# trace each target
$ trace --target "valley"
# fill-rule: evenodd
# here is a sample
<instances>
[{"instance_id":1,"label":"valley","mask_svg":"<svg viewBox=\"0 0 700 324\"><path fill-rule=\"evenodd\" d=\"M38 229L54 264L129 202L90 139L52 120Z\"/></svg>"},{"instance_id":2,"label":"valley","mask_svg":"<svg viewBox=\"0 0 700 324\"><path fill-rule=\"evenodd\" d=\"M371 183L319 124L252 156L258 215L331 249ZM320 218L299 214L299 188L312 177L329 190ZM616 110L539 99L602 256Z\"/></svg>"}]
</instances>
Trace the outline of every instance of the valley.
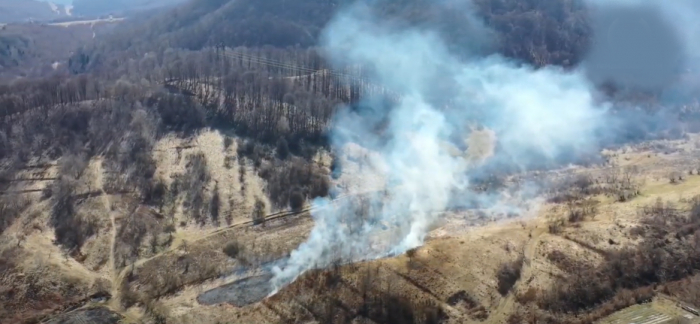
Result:
<instances>
[{"instance_id":1,"label":"valley","mask_svg":"<svg viewBox=\"0 0 700 324\"><path fill-rule=\"evenodd\" d=\"M342 0L265 1L225 0L76 2L74 16L30 22L16 21L0 26L0 323L227 324L237 323L346 324L700 323L700 107L697 84L691 73L696 42L689 23L694 17L691 2L627 4L579 0L350 1ZM662 47L682 58L668 64L666 58L639 54L632 63L639 71L616 70L604 75L594 64L619 55L617 45L603 42L607 31L632 17L669 32L636 38L638 48ZM636 30L620 28L621 37L634 38ZM648 79L630 81L628 72Z\"/></svg>"}]
</instances>

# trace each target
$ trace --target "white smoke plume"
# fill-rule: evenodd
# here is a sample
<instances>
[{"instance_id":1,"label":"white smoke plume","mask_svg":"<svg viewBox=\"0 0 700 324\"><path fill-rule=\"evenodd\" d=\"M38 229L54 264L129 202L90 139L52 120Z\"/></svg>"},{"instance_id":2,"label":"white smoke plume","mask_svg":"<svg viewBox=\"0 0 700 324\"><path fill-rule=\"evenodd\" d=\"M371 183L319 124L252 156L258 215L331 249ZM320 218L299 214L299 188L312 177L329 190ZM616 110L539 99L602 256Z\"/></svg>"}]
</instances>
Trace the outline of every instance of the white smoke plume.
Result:
<instances>
[{"instance_id":1,"label":"white smoke plume","mask_svg":"<svg viewBox=\"0 0 700 324\"><path fill-rule=\"evenodd\" d=\"M452 204L451 193L466 186L475 161L453 152L448 144L456 135L463 138L474 123L494 132L498 142L498 150L487 150L491 161L505 161L526 168L580 153L595 151L620 121L606 114L611 105L600 101L588 72L581 69L569 71L556 67L535 68L513 62L498 55L465 59L452 56L438 34L429 30L398 28L373 16L365 6L355 6L340 13L327 27L323 41L329 59L340 66L355 65L366 67L371 73L373 81L402 96L396 105L367 100L361 109L345 110L337 116L331 135L334 149L340 150L346 143L354 143L375 152L365 173L375 174L388 182L385 192L369 196L361 205L348 200L334 202L329 199L318 199L313 203L320 207L312 213L315 225L307 241L299 246L283 264L274 268L271 284L275 292L310 269L326 267L335 262L348 262L384 257L422 245L430 228L440 218L440 213ZM461 197L478 201L489 197Z\"/></svg>"}]
</instances>

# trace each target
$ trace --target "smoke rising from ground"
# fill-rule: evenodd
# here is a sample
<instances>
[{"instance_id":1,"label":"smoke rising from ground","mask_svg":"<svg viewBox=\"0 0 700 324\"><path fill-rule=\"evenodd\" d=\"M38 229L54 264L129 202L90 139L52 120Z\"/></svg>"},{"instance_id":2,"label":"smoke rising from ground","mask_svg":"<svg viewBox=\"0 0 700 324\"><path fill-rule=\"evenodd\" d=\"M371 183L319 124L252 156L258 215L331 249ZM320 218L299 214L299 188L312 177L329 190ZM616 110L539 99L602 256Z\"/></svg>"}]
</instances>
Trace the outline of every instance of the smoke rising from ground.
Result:
<instances>
[{"instance_id":1,"label":"smoke rising from ground","mask_svg":"<svg viewBox=\"0 0 700 324\"><path fill-rule=\"evenodd\" d=\"M601 143L626 135L616 132L625 122L607 113L612 105L600 101L593 83L601 72L596 69L600 55L604 58L615 48L593 48L588 65L591 70L566 71L557 67L534 68L512 62L498 55L465 59L452 56L438 34L428 30L397 28L374 17L368 7L356 6L343 11L326 28L324 42L329 59L340 66L351 64L367 67L375 82L402 96L398 103L387 105L369 98L357 109L346 109L337 116L330 136L334 149L339 150L348 143L354 143L378 153L372 156L364 172L387 180L387 191L368 196L360 202L347 200L336 202L320 198L313 203L320 207L312 213L315 224L308 240L299 246L282 265L274 268L273 288L279 289L307 270L328 266L335 262L346 262L383 257L422 245L428 232L443 210L464 200L498 200L472 192L469 197L453 197L453 191L463 192L471 177L478 175L485 160L495 165L510 164L522 170L598 151ZM670 79L660 73L672 68L670 63L638 71L625 70L612 76L599 76L622 82L646 82L632 85L655 86ZM474 124L485 127L488 135L481 139L498 141L496 150L488 144L475 151L474 139L465 141L466 154L455 154L454 138L467 139ZM642 65L671 53L685 58L686 48L678 47L640 57ZM669 44L676 44L674 39L664 39ZM655 40L669 36L662 33Z\"/></svg>"}]
</instances>

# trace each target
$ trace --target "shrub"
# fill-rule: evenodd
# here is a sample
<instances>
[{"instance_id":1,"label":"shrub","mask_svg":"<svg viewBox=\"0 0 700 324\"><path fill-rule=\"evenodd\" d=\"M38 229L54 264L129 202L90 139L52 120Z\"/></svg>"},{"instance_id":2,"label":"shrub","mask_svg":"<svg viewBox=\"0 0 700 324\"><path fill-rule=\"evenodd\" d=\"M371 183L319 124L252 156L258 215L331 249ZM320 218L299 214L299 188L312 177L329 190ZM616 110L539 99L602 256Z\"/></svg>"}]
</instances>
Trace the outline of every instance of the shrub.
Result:
<instances>
[{"instance_id":1,"label":"shrub","mask_svg":"<svg viewBox=\"0 0 700 324\"><path fill-rule=\"evenodd\" d=\"M336 180L342 175L342 168L340 163L338 159L335 155L332 159L331 166L330 165L331 173L331 177Z\"/></svg>"},{"instance_id":2,"label":"shrub","mask_svg":"<svg viewBox=\"0 0 700 324\"><path fill-rule=\"evenodd\" d=\"M414 248L410 249L406 251L406 255L410 258L412 258L416 255L418 248Z\"/></svg>"},{"instance_id":3,"label":"shrub","mask_svg":"<svg viewBox=\"0 0 700 324\"><path fill-rule=\"evenodd\" d=\"M679 172L675 171L670 173L669 173L668 177L670 183L675 184L679 183L683 181L683 175Z\"/></svg>"},{"instance_id":4,"label":"shrub","mask_svg":"<svg viewBox=\"0 0 700 324\"><path fill-rule=\"evenodd\" d=\"M268 194L273 205L278 208L283 208L292 205L292 198L295 200L294 205L300 206L299 202L303 202L303 200L327 196L330 190L330 186L328 176L325 171L313 162L306 161L300 158L291 158L285 161L279 161L273 164L269 164L260 169L259 175L268 183ZM299 199L298 195L302 195L302 199ZM290 188L295 188L295 190L290 190ZM297 197L291 197L293 195Z\"/></svg>"},{"instance_id":5,"label":"shrub","mask_svg":"<svg viewBox=\"0 0 700 324\"><path fill-rule=\"evenodd\" d=\"M582 221L586 218L585 217L582 211L578 209L574 208L573 208L569 210L568 219L569 223L574 223Z\"/></svg>"},{"instance_id":6,"label":"shrub","mask_svg":"<svg viewBox=\"0 0 700 324\"><path fill-rule=\"evenodd\" d=\"M538 291L535 287L531 287L525 292L517 295L516 298L517 302L524 305L527 304L532 303L537 301L538 297Z\"/></svg>"},{"instance_id":7,"label":"shrub","mask_svg":"<svg viewBox=\"0 0 700 324\"><path fill-rule=\"evenodd\" d=\"M218 187L218 183L214 189L211 200L209 206L209 210L210 216L214 224L218 226L219 222L220 207L221 203L220 195Z\"/></svg>"},{"instance_id":8,"label":"shrub","mask_svg":"<svg viewBox=\"0 0 700 324\"><path fill-rule=\"evenodd\" d=\"M616 309L647 300L651 294L649 287L682 279L700 269L700 253L692 239L682 239L699 232L698 219L692 216L695 208L687 215L677 209L667 205L659 200L656 204L642 209L644 241L633 247L626 248L613 253L607 252L603 263L593 268L581 263L570 263L563 267L573 275L560 278L555 282L551 291L543 295L538 304L541 308L557 313L577 313L590 311L593 307L612 302L619 304ZM552 255L550 261L567 261ZM558 267L567 262L557 262ZM679 239L672 240L674 236Z\"/></svg>"},{"instance_id":9,"label":"shrub","mask_svg":"<svg viewBox=\"0 0 700 324\"><path fill-rule=\"evenodd\" d=\"M144 203L150 205L155 206L162 207L163 204L168 191L167 185L165 183L162 179L157 179L149 185L146 189L142 194L143 199Z\"/></svg>"},{"instance_id":10,"label":"shrub","mask_svg":"<svg viewBox=\"0 0 700 324\"><path fill-rule=\"evenodd\" d=\"M279 138L276 144L276 150L277 156L281 159L286 159L289 155L289 149L287 141L283 138Z\"/></svg>"},{"instance_id":11,"label":"shrub","mask_svg":"<svg viewBox=\"0 0 700 324\"><path fill-rule=\"evenodd\" d=\"M237 258L241 252L243 248L241 244L237 241L234 241L227 243L223 250L224 253L231 258Z\"/></svg>"},{"instance_id":12,"label":"shrub","mask_svg":"<svg viewBox=\"0 0 700 324\"><path fill-rule=\"evenodd\" d=\"M262 200L256 199L256 201L253 212L252 217L253 224L256 225L264 224L265 220L265 204Z\"/></svg>"},{"instance_id":13,"label":"shrub","mask_svg":"<svg viewBox=\"0 0 700 324\"><path fill-rule=\"evenodd\" d=\"M233 143L233 139L230 137L225 135L223 143L224 147L225 150L229 149L229 148Z\"/></svg>"},{"instance_id":14,"label":"shrub","mask_svg":"<svg viewBox=\"0 0 700 324\"><path fill-rule=\"evenodd\" d=\"M441 307L430 302L426 303L418 303L412 302L407 297L392 293L380 293L378 296L366 301L362 306L361 314L369 318L378 323L395 323L399 324L408 323L417 323L434 324L443 323L448 316Z\"/></svg>"},{"instance_id":15,"label":"shrub","mask_svg":"<svg viewBox=\"0 0 700 324\"><path fill-rule=\"evenodd\" d=\"M523 264L523 257L519 256L516 260L508 262L501 264L497 273L498 286L497 290L498 290L500 294L504 296L508 294L511 289L520 278Z\"/></svg>"},{"instance_id":16,"label":"shrub","mask_svg":"<svg viewBox=\"0 0 700 324\"><path fill-rule=\"evenodd\" d=\"M565 224L564 219L558 218L557 219L551 220L548 224L548 233L556 235L561 233L563 229Z\"/></svg>"},{"instance_id":17,"label":"shrub","mask_svg":"<svg viewBox=\"0 0 700 324\"><path fill-rule=\"evenodd\" d=\"M224 159L224 164L225 168L230 170L233 166L232 161L235 160L235 157L229 156L225 156Z\"/></svg>"},{"instance_id":18,"label":"shrub","mask_svg":"<svg viewBox=\"0 0 700 324\"><path fill-rule=\"evenodd\" d=\"M204 188L209 182L211 178L208 168L206 159L203 153L189 154L187 158L186 173L177 175L171 189L174 194L183 193L184 197L183 206L197 223L202 224L206 221L204 217L207 213L206 207L207 201L204 192Z\"/></svg>"},{"instance_id":19,"label":"shrub","mask_svg":"<svg viewBox=\"0 0 700 324\"><path fill-rule=\"evenodd\" d=\"M301 211L304 205L305 199L302 191L298 189L294 189L290 195L289 198L289 204L290 208L294 211Z\"/></svg>"},{"instance_id":20,"label":"shrub","mask_svg":"<svg viewBox=\"0 0 700 324\"><path fill-rule=\"evenodd\" d=\"M91 237L95 232L95 227L93 223L84 221L77 213L75 198L75 190L76 182L65 178L60 178L55 181L52 200L53 206L51 210L50 224L54 227L55 231L56 243L68 250L72 250L81 247L87 238Z\"/></svg>"},{"instance_id":21,"label":"shrub","mask_svg":"<svg viewBox=\"0 0 700 324\"><path fill-rule=\"evenodd\" d=\"M0 196L0 234L2 234L5 229L12 225L12 224L20 215L26 208L30 206L31 200L20 196L16 198L15 197L11 198L7 196Z\"/></svg>"}]
</instances>

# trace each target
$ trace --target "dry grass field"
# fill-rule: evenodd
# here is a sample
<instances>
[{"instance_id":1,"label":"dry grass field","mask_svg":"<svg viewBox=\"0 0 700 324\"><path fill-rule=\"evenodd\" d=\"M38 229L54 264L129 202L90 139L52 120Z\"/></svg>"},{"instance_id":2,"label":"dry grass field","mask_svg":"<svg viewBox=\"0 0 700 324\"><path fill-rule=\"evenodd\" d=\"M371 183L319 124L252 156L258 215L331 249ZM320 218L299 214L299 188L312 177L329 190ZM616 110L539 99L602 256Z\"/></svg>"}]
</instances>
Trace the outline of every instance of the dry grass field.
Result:
<instances>
[{"instance_id":1,"label":"dry grass field","mask_svg":"<svg viewBox=\"0 0 700 324\"><path fill-rule=\"evenodd\" d=\"M205 131L186 139L167 137L159 141L152 153L157 163L156 173L168 185L192 168L187 157L203 155L208 171L201 191L207 196L216 190L221 197L218 225L207 219L199 223L184 215L183 196L174 197L159 210L144 205L106 187L100 159L92 160L87 169L93 176L79 185L78 216L95 229L80 250L65 252L55 245L53 232L48 226L51 200L41 197L57 171L56 163L27 169L11 194L18 202L31 199L18 218L2 235L0 250L6 257L1 265L4 311L0 311L2 323L16 323L27 318L67 311L71 307L101 307L89 316L116 313L123 323L165 318L168 323L381 323L389 311L422 323L513 323L515 314L537 312L530 301L547 292L563 278L576 275L571 269L601 265L614 252L639 245L642 240L643 209L661 202L676 209L689 209L693 197L700 195L699 151L700 137L691 134L682 140L648 143L605 152L607 164L551 171L544 175L553 179L587 176L594 183L605 183L611 176L635 184L634 194L614 195L603 191L587 196L595 210L573 220L571 204L544 199L516 217L489 213L476 218L474 210L446 211L424 246L395 257L346 265L308 273L272 297L237 307L234 302L203 305L197 298L205 292L242 279L263 275L269 263L284 257L304 241L313 226L312 207L296 213L272 209L265 197L265 181L256 174L249 162L237 162L237 141L225 146L226 136L216 131ZM351 166L332 184L351 188L366 180ZM265 221L252 221L257 201L263 201ZM329 168L329 159L320 154L316 160L320 168ZM346 154L366 154L357 148L348 147ZM82 317L86 311L73 311Z\"/></svg>"}]
</instances>

